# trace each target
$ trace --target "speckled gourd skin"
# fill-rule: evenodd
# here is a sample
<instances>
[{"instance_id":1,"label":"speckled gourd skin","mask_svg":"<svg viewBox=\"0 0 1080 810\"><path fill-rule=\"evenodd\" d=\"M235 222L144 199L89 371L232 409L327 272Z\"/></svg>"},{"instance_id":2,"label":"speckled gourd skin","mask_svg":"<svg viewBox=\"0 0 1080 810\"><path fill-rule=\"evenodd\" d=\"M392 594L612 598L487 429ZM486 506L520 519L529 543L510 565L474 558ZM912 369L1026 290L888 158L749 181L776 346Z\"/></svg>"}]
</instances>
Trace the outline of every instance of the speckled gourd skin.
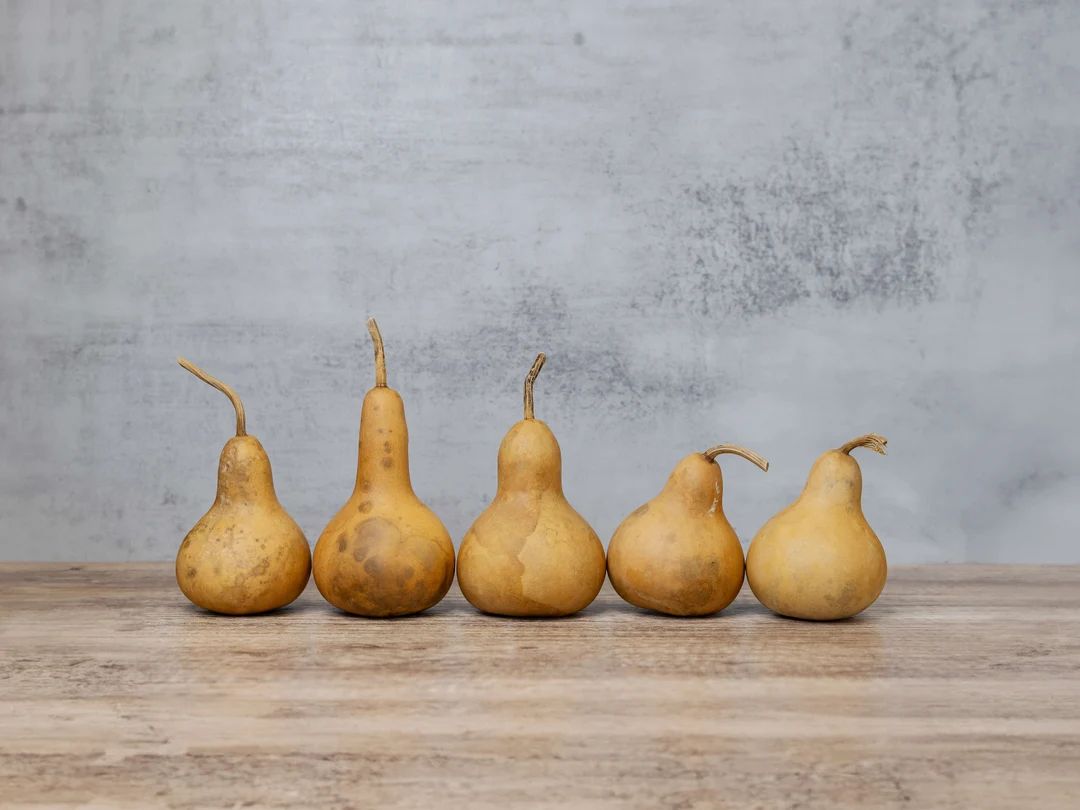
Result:
<instances>
[{"instance_id":1,"label":"speckled gourd skin","mask_svg":"<svg viewBox=\"0 0 1080 810\"><path fill-rule=\"evenodd\" d=\"M830 450L822 455L813 465L804 488L798 499L767 522L754 537L747 555L747 579L756 597L769 609L784 616L812 620L836 620L854 616L869 607L883 591L887 576L886 556L881 543L864 516L861 505L862 475L857 461L842 450Z\"/></svg>"},{"instance_id":2,"label":"speckled gourd skin","mask_svg":"<svg viewBox=\"0 0 1080 810\"><path fill-rule=\"evenodd\" d=\"M465 598L480 611L499 615L525 617L555 617L573 614L590 605L602 586L605 574L605 553L601 542L589 524L575 511L564 496L561 475L561 451L553 433L543 421L527 418L514 425L502 440L498 456L498 490L492 503L476 520L461 542L458 563L458 580Z\"/></svg>"},{"instance_id":3,"label":"speckled gourd skin","mask_svg":"<svg viewBox=\"0 0 1080 810\"><path fill-rule=\"evenodd\" d=\"M446 594L454 578L455 558L452 542L443 522L414 494L409 471L408 432L402 399L394 389L379 385L367 392L362 407L356 483L351 497L325 528L315 547L313 569L316 586L327 601L345 612L368 617L394 617L422 612L439 602Z\"/></svg>"},{"instance_id":4,"label":"speckled gourd skin","mask_svg":"<svg viewBox=\"0 0 1080 810\"><path fill-rule=\"evenodd\" d=\"M720 466L701 453L693 453L682 459L671 474L663 490L654 498L630 514L617 528L608 546L607 567L612 584L622 598L636 606L678 616L708 615L723 609L736 597L743 583L744 561L742 547L722 508L723 482Z\"/></svg>"},{"instance_id":5,"label":"speckled gourd skin","mask_svg":"<svg viewBox=\"0 0 1080 810\"><path fill-rule=\"evenodd\" d=\"M278 501L274 488L270 463L262 444L253 436L243 435L229 439L222 451L219 464L217 496L213 505L186 536L176 557L176 577L181 590L190 601L203 608L224 614L254 614L280 608L294 601L306 587L311 567L311 553L304 534Z\"/></svg>"}]
</instances>

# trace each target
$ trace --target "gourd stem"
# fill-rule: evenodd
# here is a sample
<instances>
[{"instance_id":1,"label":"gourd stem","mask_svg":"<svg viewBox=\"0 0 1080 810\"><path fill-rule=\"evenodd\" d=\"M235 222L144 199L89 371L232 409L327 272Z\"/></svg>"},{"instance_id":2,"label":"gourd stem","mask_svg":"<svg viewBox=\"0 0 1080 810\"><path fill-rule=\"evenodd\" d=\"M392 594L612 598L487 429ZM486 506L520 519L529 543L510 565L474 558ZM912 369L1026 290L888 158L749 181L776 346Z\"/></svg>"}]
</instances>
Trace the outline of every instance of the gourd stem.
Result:
<instances>
[{"instance_id":1,"label":"gourd stem","mask_svg":"<svg viewBox=\"0 0 1080 810\"><path fill-rule=\"evenodd\" d=\"M534 419L534 395L533 390L535 381L546 360L545 353L539 353L526 377L524 385L524 419L529 420Z\"/></svg>"},{"instance_id":2,"label":"gourd stem","mask_svg":"<svg viewBox=\"0 0 1080 810\"><path fill-rule=\"evenodd\" d=\"M713 461L721 454L733 454L741 457L751 462L764 471L768 471L769 466L769 462L758 454L748 449L733 445L724 444L715 446L708 449L703 454L708 460Z\"/></svg>"},{"instance_id":3,"label":"gourd stem","mask_svg":"<svg viewBox=\"0 0 1080 810\"><path fill-rule=\"evenodd\" d=\"M882 455L886 454L887 439L879 434L866 434L853 439L837 449L842 453L849 454L854 449L860 447L867 447Z\"/></svg>"},{"instance_id":4,"label":"gourd stem","mask_svg":"<svg viewBox=\"0 0 1080 810\"><path fill-rule=\"evenodd\" d=\"M246 436L246 421L244 407L239 397L231 387L207 373L183 357L178 357L178 363L184 368L201 380L225 394L233 405L236 415L236 436Z\"/></svg>"},{"instance_id":5,"label":"gourd stem","mask_svg":"<svg viewBox=\"0 0 1080 810\"><path fill-rule=\"evenodd\" d=\"M369 318L367 322L367 326L374 346L376 387L387 387L387 377L384 347L383 341L377 324L374 318Z\"/></svg>"}]
</instances>

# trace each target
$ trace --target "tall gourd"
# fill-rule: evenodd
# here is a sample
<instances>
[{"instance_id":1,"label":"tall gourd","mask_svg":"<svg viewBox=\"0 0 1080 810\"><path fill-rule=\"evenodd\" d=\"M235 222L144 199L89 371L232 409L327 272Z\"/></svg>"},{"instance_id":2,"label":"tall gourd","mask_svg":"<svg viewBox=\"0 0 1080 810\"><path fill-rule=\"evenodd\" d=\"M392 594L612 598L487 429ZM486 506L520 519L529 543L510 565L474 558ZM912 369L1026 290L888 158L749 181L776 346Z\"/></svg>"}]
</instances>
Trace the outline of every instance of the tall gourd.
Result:
<instances>
[{"instance_id":1,"label":"tall gourd","mask_svg":"<svg viewBox=\"0 0 1080 810\"><path fill-rule=\"evenodd\" d=\"M453 546L444 524L413 492L409 470L408 433L401 395L388 386L383 341L374 318L367 322L375 353L375 385L364 397L361 416L357 473L353 494L324 530L316 545L312 569L317 587L327 601L346 612L369 617L390 617L418 613L441 601L453 581L455 562Z\"/></svg>"}]
</instances>

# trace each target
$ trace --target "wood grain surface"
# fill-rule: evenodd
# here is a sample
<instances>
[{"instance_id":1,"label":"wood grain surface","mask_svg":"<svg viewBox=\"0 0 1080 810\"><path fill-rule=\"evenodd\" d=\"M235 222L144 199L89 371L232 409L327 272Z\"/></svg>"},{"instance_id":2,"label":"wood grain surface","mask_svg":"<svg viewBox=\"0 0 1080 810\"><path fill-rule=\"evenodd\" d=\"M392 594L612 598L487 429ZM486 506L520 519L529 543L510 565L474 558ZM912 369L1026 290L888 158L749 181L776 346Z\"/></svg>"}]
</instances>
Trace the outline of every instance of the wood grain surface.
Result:
<instances>
[{"instance_id":1,"label":"wood grain surface","mask_svg":"<svg viewBox=\"0 0 1080 810\"><path fill-rule=\"evenodd\" d=\"M629 807L652 808L1080 807L1080 567L943 566L895 570L881 599L862 616L841 623L819 624L780 619L762 609L747 590L720 616L693 620L664 618L623 604L607 586L588 611L567 620L511 620L478 615L456 590L428 614L410 619L368 620L346 616L322 602L313 586L289 609L259 617L221 617L191 607L177 590L170 565L0 564L0 801L4 806L169 807Z\"/></svg>"}]
</instances>

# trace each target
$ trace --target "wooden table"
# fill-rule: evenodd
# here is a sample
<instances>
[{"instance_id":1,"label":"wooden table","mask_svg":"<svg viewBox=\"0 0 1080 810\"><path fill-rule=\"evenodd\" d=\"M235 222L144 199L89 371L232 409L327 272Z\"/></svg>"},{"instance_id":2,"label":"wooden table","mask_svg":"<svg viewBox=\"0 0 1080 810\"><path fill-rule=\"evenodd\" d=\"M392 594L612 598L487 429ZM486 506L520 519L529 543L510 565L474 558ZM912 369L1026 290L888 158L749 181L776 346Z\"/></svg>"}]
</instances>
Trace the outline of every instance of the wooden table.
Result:
<instances>
[{"instance_id":1,"label":"wooden table","mask_svg":"<svg viewBox=\"0 0 1080 810\"><path fill-rule=\"evenodd\" d=\"M642 807L834 808L839 807L1080 808L1080 567L945 566L896 569L880 602L854 621L820 625L782 619L761 609L747 588L729 610L709 619L670 619L631 608L607 588L585 613L567 620L509 620L477 615L455 590L435 610L410 619L368 620L347 617L324 604L312 585L296 605L275 614L241 618L214 616L188 605L175 586L171 564L78 565L0 564L0 805L11 806L172 807Z\"/></svg>"}]
</instances>

